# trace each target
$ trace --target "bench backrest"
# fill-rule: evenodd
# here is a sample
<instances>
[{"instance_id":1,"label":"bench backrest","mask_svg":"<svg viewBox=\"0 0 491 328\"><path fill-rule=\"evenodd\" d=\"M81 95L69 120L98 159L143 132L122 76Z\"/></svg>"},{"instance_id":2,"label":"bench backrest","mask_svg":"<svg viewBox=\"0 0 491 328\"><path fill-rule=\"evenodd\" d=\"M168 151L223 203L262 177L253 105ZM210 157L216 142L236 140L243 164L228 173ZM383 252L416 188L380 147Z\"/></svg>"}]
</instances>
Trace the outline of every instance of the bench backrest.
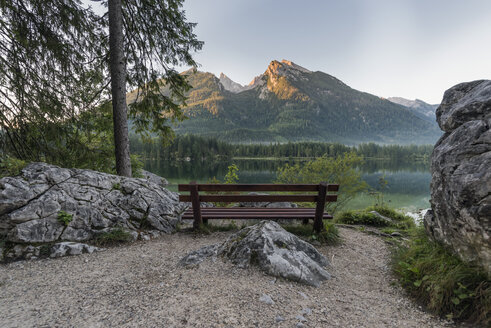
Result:
<instances>
[{"instance_id":1,"label":"bench backrest","mask_svg":"<svg viewBox=\"0 0 491 328\"><path fill-rule=\"evenodd\" d=\"M326 192L337 192L340 185L323 183L317 184L197 184L192 182L189 184L179 184L177 189L181 192L189 191L191 195L180 195L179 200L183 202L192 202L197 197L199 202L222 202L227 203L236 202L318 202L320 194L324 193L326 202L335 202L338 196L334 194L326 194ZM274 192L307 192L306 194L287 194L247 195L235 194L239 192L257 192L255 191ZM230 192L230 194L215 194L199 195L199 191L212 192ZM308 192L316 192L318 194L308 194Z\"/></svg>"}]
</instances>

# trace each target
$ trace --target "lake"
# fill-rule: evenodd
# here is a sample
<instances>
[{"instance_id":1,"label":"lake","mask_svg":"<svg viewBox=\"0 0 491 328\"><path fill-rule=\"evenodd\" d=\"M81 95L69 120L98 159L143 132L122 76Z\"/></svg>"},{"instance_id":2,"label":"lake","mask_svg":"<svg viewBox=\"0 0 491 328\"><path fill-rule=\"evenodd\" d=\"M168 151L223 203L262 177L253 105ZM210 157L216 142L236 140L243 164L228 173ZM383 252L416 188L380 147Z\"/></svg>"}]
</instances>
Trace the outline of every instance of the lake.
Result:
<instances>
[{"instance_id":1,"label":"lake","mask_svg":"<svg viewBox=\"0 0 491 328\"><path fill-rule=\"evenodd\" d=\"M430 197L429 187L431 179L431 175L429 171L429 164L419 163L408 163L386 160L366 160L364 165L358 168L362 173L362 178L367 182L371 189L376 190L380 189L379 182L380 177L385 177L387 184L384 193L384 199L391 207L413 212L430 207L429 201ZM215 177L220 180L226 175L228 166L233 163L237 165L239 169L238 175L240 183L272 183L276 178L277 169L287 163L294 164L293 160L272 160L250 159L242 159L217 162L201 162L145 160L144 169L166 178L170 184L167 188L177 192L177 184L193 181L204 183ZM346 205L344 209L362 209L375 203L375 198L368 193L362 193Z\"/></svg>"}]
</instances>

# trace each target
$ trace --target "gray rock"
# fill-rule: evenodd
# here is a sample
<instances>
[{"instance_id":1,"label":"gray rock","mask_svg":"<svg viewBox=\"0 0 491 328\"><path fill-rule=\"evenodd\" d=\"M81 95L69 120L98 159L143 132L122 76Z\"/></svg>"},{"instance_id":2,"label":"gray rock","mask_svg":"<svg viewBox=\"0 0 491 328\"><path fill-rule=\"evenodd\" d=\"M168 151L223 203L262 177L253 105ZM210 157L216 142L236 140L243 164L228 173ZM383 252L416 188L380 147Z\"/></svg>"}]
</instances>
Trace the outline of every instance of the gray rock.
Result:
<instances>
[{"instance_id":1,"label":"gray rock","mask_svg":"<svg viewBox=\"0 0 491 328\"><path fill-rule=\"evenodd\" d=\"M382 215L376 211L370 211L369 213L373 214L374 215L383 221L388 225L394 223L394 220L385 216Z\"/></svg>"},{"instance_id":2,"label":"gray rock","mask_svg":"<svg viewBox=\"0 0 491 328\"><path fill-rule=\"evenodd\" d=\"M277 323L285 321L285 318L280 315L277 315L275 318L275 322Z\"/></svg>"},{"instance_id":3,"label":"gray rock","mask_svg":"<svg viewBox=\"0 0 491 328\"><path fill-rule=\"evenodd\" d=\"M52 246L50 254L50 258L55 258L70 255L79 255L84 253L88 253L90 254L96 251L101 251L103 249L81 243L69 242L62 242L56 244Z\"/></svg>"},{"instance_id":4,"label":"gray rock","mask_svg":"<svg viewBox=\"0 0 491 328\"><path fill-rule=\"evenodd\" d=\"M163 187L167 186L169 183L166 179L155 174L147 171L145 170L141 170L141 175L142 173L143 178L150 182L160 186Z\"/></svg>"},{"instance_id":5,"label":"gray rock","mask_svg":"<svg viewBox=\"0 0 491 328\"><path fill-rule=\"evenodd\" d=\"M259 299L259 301L267 304L270 305L274 304L274 302L270 296L266 294L262 294L262 295Z\"/></svg>"},{"instance_id":6,"label":"gray rock","mask_svg":"<svg viewBox=\"0 0 491 328\"><path fill-rule=\"evenodd\" d=\"M392 232L390 235L390 236L395 237L402 237L402 234L399 232Z\"/></svg>"},{"instance_id":7,"label":"gray rock","mask_svg":"<svg viewBox=\"0 0 491 328\"><path fill-rule=\"evenodd\" d=\"M295 326L297 328L304 328L305 326L302 322L298 322Z\"/></svg>"},{"instance_id":8,"label":"gray rock","mask_svg":"<svg viewBox=\"0 0 491 328\"><path fill-rule=\"evenodd\" d=\"M204 247L187 255L179 263L185 266L198 264L209 257L223 256L241 268L245 268L251 265L256 265L268 274L319 287L321 281L329 279L330 275L324 268L329 265L329 261L311 245L285 230L274 221L261 221L260 223L245 228L232 235L223 243Z\"/></svg>"},{"instance_id":9,"label":"gray rock","mask_svg":"<svg viewBox=\"0 0 491 328\"><path fill-rule=\"evenodd\" d=\"M90 240L102 231L118 227L129 231L137 237L137 231L149 229L166 233L173 233L180 220L180 214L187 208L186 204L179 203L178 194L163 188L160 180L160 185L153 182L156 178L152 176L148 179L127 178L89 170L67 169L43 163L30 163L18 177L7 177L0 179L0 237L14 243L43 243L61 241L73 241L78 242ZM71 216L71 221L66 224L57 218L62 210Z\"/></svg>"},{"instance_id":10,"label":"gray rock","mask_svg":"<svg viewBox=\"0 0 491 328\"><path fill-rule=\"evenodd\" d=\"M491 122L491 81L477 81L458 85L446 91L441 105L437 111L437 119L440 126L446 132L436 144L431 157L431 171L432 175L431 190L431 209L425 215L424 224L429 234L435 239L445 244L449 247L464 260L478 263L491 273Z\"/></svg>"},{"instance_id":11,"label":"gray rock","mask_svg":"<svg viewBox=\"0 0 491 328\"><path fill-rule=\"evenodd\" d=\"M446 132L451 132L463 124L467 122L478 120L486 120L491 118L491 80L479 80L471 82L459 84L447 90L440 105L436 111L437 121L441 129Z\"/></svg>"}]
</instances>

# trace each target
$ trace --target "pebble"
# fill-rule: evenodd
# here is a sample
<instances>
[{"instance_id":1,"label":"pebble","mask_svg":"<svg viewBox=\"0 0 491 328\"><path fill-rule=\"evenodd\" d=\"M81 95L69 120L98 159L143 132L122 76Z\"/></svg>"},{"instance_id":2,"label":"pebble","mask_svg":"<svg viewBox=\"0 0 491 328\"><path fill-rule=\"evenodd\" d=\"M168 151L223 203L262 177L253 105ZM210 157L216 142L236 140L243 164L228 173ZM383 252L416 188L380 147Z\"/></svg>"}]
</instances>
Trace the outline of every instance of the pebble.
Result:
<instances>
[{"instance_id":1,"label":"pebble","mask_svg":"<svg viewBox=\"0 0 491 328\"><path fill-rule=\"evenodd\" d=\"M312 312L313 311L309 308L304 308L301 313L304 315L310 315Z\"/></svg>"},{"instance_id":2,"label":"pebble","mask_svg":"<svg viewBox=\"0 0 491 328\"><path fill-rule=\"evenodd\" d=\"M275 322L278 322L276 323L280 322L285 321L285 318L280 315L277 315L275 318Z\"/></svg>"},{"instance_id":3,"label":"pebble","mask_svg":"<svg viewBox=\"0 0 491 328\"><path fill-rule=\"evenodd\" d=\"M263 295L259 298L259 302L260 301L269 305L275 304L274 303L274 302L270 296L266 294L261 294Z\"/></svg>"},{"instance_id":4,"label":"pebble","mask_svg":"<svg viewBox=\"0 0 491 328\"><path fill-rule=\"evenodd\" d=\"M301 292L298 292L299 295L303 297L303 298L307 300L308 298L308 297L305 293Z\"/></svg>"},{"instance_id":5,"label":"pebble","mask_svg":"<svg viewBox=\"0 0 491 328\"><path fill-rule=\"evenodd\" d=\"M304 322L308 320L302 315L298 315L294 318L296 319L302 322Z\"/></svg>"}]
</instances>

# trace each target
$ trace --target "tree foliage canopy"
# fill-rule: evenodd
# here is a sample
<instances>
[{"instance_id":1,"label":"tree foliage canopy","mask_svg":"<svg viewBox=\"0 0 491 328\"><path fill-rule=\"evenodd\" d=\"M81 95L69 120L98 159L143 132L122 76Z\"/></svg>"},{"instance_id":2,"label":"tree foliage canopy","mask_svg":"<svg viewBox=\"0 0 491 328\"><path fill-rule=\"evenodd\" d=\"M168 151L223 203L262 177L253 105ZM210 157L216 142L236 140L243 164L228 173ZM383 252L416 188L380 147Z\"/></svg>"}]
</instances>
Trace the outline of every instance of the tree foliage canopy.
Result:
<instances>
[{"instance_id":1,"label":"tree foliage canopy","mask_svg":"<svg viewBox=\"0 0 491 328\"><path fill-rule=\"evenodd\" d=\"M108 19L107 14L100 16L77 0L0 0L0 132L1 148L8 153L25 160L42 160L63 165L92 161L98 149L106 150L100 142L91 142L100 137L106 137L112 130L111 120L97 118L106 118L109 91ZM165 135L171 131L167 123L184 118L180 108L185 99L184 94L190 87L185 78L174 69L179 65L196 65L191 55L192 51L201 49L202 45L193 32L195 24L187 22L182 7L183 0L125 0L123 4L124 51L127 63L127 89L137 89L137 96L129 106L129 115L136 131L143 134L152 131ZM170 88L171 94L167 96L159 91L164 84ZM99 1L103 6L107 6L107 0ZM113 141L110 137L104 143Z\"/></svg>"}]
</instances>

